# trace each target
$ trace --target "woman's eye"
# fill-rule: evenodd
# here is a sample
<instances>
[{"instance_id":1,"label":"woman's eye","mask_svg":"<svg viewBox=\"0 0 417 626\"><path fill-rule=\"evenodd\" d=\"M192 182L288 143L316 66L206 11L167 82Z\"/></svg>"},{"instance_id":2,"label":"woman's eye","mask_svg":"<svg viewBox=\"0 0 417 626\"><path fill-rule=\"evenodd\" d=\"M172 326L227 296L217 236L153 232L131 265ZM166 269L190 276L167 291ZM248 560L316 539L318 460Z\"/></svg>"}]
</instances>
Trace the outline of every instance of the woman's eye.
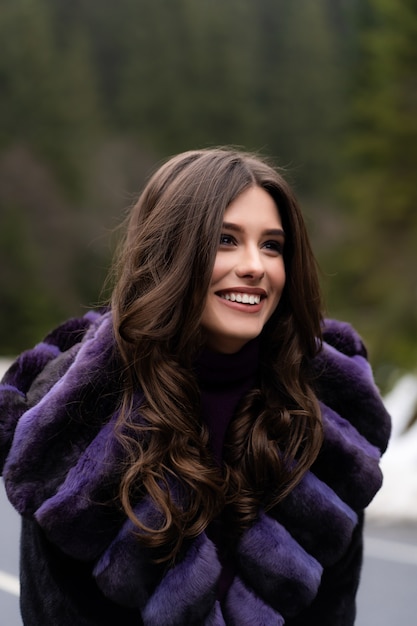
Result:
<instances>
[{"instance_id":1,"label":"woman's eye","mask_svg":"<svg viewBox=\"0 0 417 626\"><path fill-rule=\"evenodd\" d=\"M282 254L283 252L283 246L282 242L272 240L264 243L263 246L265 249L269 250L274 253L278 254Z\"/></svg>"},{"instance_id":2,"label":"woman's eye","mask_svg":"<svg viewBox=\"0 0 417 626\"><path fill-rule=\"evenodd\" d=\"M220 239L220 245L233 245L234 243L234 239L231 235L225 234L221 234Z\"/></svg>"}]
</instances>

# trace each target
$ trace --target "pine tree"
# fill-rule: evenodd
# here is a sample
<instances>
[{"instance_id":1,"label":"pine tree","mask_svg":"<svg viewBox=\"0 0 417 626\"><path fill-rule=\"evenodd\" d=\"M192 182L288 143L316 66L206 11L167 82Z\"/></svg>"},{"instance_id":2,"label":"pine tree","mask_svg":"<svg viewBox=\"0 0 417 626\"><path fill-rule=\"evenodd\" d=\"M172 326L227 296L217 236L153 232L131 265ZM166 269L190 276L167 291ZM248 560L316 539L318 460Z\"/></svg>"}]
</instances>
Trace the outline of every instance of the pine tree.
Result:
<instances>
[{"instance_id":1,"label":"pine tree","mask_svg":"<svg viewBox=\"0 0 417 626\"><path fill-rule=\"evenodd\" d=\"M415 272L415 256L417 248L417 188L415 182L417 158L417 4L414 0L370 0L358 58L356 87L353 102L353 125L350 143L351 174L346 181L346 193L351 211L350 227L351 232L346 244L346 251L340 284L352 303L352 317L370 340L374 360L380 364L383 377L394 368L415 367L417 362L417 280Z\"/></svg>"}]
</instances>

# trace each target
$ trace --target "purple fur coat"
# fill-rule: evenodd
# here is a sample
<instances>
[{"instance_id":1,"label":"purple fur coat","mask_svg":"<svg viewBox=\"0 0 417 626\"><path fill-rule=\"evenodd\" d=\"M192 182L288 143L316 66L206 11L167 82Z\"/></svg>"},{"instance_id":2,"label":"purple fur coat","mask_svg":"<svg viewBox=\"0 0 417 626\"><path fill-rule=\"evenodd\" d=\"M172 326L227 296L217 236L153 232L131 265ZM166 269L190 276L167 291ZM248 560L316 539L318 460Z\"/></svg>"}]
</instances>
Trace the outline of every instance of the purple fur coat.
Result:
<instances>
[{"instance_id":1,"label":"purple fur coat","mask_svg":"<svg viewBox=\"0 0 417 626\"><path fill-rule=\"evenodd\" d=\"M155 562L153 552L140 546L132 533L133 526L116 504L122 451L112 432L118 407L118 373L110 314L89 313L58 328L35 348L22 354L7 372L0 386L0 455L8 497L23 518L21 556L21 606L24 623L29 626L141 626L229 626L346 626L354 624L356 591L361 567L363 511L382 484L378 458L386 448L391 424L375 386L362 343L350 326L333 321L326 322L323 349L312 363L323 416L324 442L318 460L290 495L269 514L260 510L257 522L240 538L235 551L236 574L221 606L217 598L216 588L221 569L215 546L205 533L188 543L177 563L169 569ZM161 519L151 499L146 496L136 502L135 514L147 524L158 526ZM141 420L140 411L135 409L135 419Z\"/></svg>"}]
</instances>

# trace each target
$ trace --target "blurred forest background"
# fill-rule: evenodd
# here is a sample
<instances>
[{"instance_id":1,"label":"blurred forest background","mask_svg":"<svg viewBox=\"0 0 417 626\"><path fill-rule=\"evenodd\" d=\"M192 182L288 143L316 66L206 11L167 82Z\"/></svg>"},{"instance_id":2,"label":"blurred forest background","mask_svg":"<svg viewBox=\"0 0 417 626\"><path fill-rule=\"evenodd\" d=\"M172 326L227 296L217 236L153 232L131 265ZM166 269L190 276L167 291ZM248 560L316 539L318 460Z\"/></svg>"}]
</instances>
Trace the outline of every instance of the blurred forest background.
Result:
<instances>
[{"instance_id":1,"label":"blurred forest background","mask_svg":"<svg viewBox=\"0 0 417 626\"><path fill-rule=\"evenodd\" d=\"M0 355L10 356L40 340L52 325L99 302L114 243L112 233L153 168L169 155L190 148L231 144L272 156L278 165L284 166L302 204L321 268L328 314L351 321L365 338L380 387L387 388L398 374L417 367L417 0L0 0Z\"/></svg>"}]
</instances>

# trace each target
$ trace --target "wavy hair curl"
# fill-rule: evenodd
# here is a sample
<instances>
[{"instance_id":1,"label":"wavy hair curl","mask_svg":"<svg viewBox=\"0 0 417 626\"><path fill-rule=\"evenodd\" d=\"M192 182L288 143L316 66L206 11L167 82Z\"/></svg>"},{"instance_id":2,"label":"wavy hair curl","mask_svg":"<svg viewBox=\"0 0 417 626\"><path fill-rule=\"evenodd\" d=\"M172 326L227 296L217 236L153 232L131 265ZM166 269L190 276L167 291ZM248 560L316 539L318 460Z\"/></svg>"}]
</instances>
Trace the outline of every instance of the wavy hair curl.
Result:
<instances>
[{"instance_id":1,"label":"wavy hair curl","mask_svg":"<svg viewBox=\"0 0 417 626\"><path fill-rule=\"evenodd\" d=\"M302 215L291 188L277 170L258 156L235 150L218 148L185 152L169 160L151 178L130 213L125 234L116 263L116 281L111 302L116 343L124 364L125 383L117 433L128 453L120 488L122 507L136 525L141 540L148 546L165 549L165 558L173 558L185 539L196 536L222 511L226 511L235 531L241 531L253 522L260 504L268 509L276 505L297 483L315 460L322 441L320 410L308 376L308 361L320 350L322 311L317 268ZM286 282L279 305L263 329L261 339L260 387L247 395L228 431L223 468L217 467L210 454L207 428L200 418L200 395L192 367L195 356L205 342L200 323L210 283L226 208L240 194L253 185L261 187L274 198L286 235L284 254ZM132 504L139 495L145 493L153 499L161 513L162 523L155 529L136 518ZM133 416L134 394L139 387L143 393L140 424Z\"/></svg>"}]
</instances>

